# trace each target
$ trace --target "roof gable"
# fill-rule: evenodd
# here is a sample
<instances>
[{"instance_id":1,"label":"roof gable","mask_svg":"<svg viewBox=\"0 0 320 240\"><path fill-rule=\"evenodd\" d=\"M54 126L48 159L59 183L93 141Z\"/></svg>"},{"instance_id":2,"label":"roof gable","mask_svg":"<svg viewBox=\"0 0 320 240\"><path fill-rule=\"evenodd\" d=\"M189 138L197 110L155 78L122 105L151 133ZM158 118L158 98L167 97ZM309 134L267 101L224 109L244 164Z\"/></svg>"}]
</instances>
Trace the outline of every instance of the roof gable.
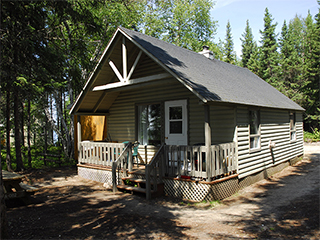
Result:
<instances>
[{"instance_id":1,"label":"roof gable","mask_svg":"<svg viewBox=\"0 0 320 240\"><path fill-rule=\"evenodd\" d=\"M119 28L123 31L137 43L151 54L157 59L188 86L207 101L217 101L221 102L242 104L256 106L296 110L304 111L304 109L259 77L247 69L223 62L216 59L211 60L198 53L185 49L141 33L123 28Z\"/></svg>"},{"instance_id":2,"label":"roof gable","mask_svg":"<svg viewBox=\"0 0 320 240\"><path fill-rule=\"evenodd\" d=\"M152 59L139 47L123 35L119 28L118 29L109 43L93 72L91 74L82 91L77 98L70 111L71 114L86 114L99 115L107 113L109 109L121 91L130 88L139 87L142 85L153 84L153 81L169 78L173 79L171 75L164 70L159 64ZM125 58L121 55L123 54L122 44L124 40L127 54ZM127 59L125 64L122 59ZM126 70L122 67L126 65Z\"/></svg>"},{"instance_id":3,"label":"roof gable","mask_svg":"<svg viewBox=\"0 0 320 240\"><path fill-rule=\"evenodd\" d=\"M78 113L79 111L98 112L104 112L108 109L99 109L101 101L110 100L108 104L104 104L105 108L111 104L116 99L117 93L110 94L105 91L91 91L96 87L100 86L102 90L108 84L108 88L119 87L151 81L150 75L153 71L149 73L145 73L145 68L138 69L146 64L153 65L153 69L158 69L156 73L161 74L169 73L196 95L204 102L222 102L284 109L304 111L304 109L247 69L223 62L216 59L211 60L198 53L185 49L141 33L124 28L119 27L110 41L96 67L89 78L84 88L71 109L70 113ZM110 84L119 82L114 70L108 62L110 59L116 65L121 78L123 74L121 59L121 38L125 36L127 49L130 54L128 57L128 74L135 63L139 54L141 55L130 78L133 79L141 79L139 81L115 85ZM144 77L149 76L149 79ZM84 103L87 101L91 103Z\"/></svg>"}]
</instances>

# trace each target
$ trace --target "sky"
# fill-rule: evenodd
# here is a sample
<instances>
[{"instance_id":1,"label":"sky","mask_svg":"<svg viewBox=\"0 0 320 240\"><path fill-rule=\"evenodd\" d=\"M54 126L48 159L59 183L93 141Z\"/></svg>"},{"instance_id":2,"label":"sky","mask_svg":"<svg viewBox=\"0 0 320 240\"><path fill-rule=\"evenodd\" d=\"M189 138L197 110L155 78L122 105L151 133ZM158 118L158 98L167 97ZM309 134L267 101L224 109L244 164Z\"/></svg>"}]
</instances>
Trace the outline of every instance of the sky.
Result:
<instances>
[{"instance_id":1,"label":"sky","mask_svg":"<svg viewBox=\"0 0 320 240\"><path fill-rule=\"evenodd\" d=\"M230 21L231 31L233 37L234 47L238 57L241 55L241 41L240 39L245 30L246 20L248 19L255 40L258 44L262 37L258 30L263 30L264 26L264 22L263 20L265 12L265 8L268 8L269 12L274 20L273 23L277 23L276 33L280 33L285 19L287 23L297 15L305 18L309 10L313 18L318 12L319 5L318 5L317 0L215 0L215 5L211 13L212 20L218 21L217 33L215 36L214 42L218 43L219 39L223 41L225 40L226 32L226 27L228 20Z\"/></svg>"}]
</instances>

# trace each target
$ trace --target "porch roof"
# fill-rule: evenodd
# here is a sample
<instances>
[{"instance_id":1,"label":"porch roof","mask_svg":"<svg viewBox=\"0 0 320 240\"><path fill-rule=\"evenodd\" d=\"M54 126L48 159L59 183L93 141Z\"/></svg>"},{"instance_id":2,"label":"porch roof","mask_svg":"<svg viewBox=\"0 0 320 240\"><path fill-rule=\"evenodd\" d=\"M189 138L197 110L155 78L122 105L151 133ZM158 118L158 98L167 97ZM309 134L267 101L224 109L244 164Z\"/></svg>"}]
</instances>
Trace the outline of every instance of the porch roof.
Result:
<instances>
[{"instance_id":1,"label":"porch roof","mask_svg":"<svg viewBox=\"0 0 320 240\"><path fill-rule=\"evenodd\" d=\"M119 27L109 43L98 64L72 108L70 113L78 114L79 106L84 99L84 95L89 94L93 88L100 85L94 84L96 78L107 59L113 49L114 43L119 35L125 36L134 47L139 49L147 56L157 63L161 69L170 74L201 99L204 103L209 102L218 102L239 104L293 110L303 111L304 109L259 77L247 69L223 62L216 59L211 60L200 54L174 45L138 32L121 27ZM121 88L127 84L115 84L113 88ZM96 100L102 97L101 92L100 95L96 95ZM115 98L117 94L113 93L110 97ZM142 83L138 81L137 85Z\"/></svg>"}]
</instances>

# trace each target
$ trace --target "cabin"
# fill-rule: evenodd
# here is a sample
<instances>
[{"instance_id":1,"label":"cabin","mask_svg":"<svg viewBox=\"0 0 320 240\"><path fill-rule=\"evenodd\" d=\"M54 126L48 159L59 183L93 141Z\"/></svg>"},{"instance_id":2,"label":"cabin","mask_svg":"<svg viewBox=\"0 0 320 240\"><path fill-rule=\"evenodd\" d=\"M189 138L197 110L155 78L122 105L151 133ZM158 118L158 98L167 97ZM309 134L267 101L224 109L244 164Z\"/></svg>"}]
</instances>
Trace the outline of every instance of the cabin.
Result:
<instances>
[{"instance_id":1,"label":"cabin","mask_svg":"<svg viewBox=\"0 0 320 240\"><path fill-rule=\"evenodd\" d=\"M303 154L303 113L304 109L247 69L232 65L215 59L211 51L205 47L202 52L197 53L120 26L114 34L70 111L75 120L75 146L78 163L78 174L85 178L105 183L111 186L114 191L122 190L142 192L146 194L147 199L161 194L196 201L223 199L233 194L242 188L271 175L287 166L295 159Z\"/></svg>"}]
</instances>

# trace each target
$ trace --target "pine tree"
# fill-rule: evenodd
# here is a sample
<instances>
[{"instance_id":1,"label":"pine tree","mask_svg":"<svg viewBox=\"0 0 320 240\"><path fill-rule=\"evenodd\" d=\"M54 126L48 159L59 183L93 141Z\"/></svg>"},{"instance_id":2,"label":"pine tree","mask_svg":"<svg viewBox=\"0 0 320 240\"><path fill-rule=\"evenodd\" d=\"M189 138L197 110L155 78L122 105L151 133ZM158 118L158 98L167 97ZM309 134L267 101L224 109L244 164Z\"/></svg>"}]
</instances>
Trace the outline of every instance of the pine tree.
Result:
<instances>
[{"instance_id":1,"label":"pine tree","mask_svg":"<svg viewBox=\"0 0 320 240\"><path fill-rule=\"evenodd\" d=\"M281 33L281 37L279 38L280 56L280 62L281 68L279 72L278 87L277 87L279 91L280 91L288 96L287 92L290 87L291 86L287 87L285 85L290 83L289 69L290 65L290 57L292 50L291 42L289 41L289 37L288 28L285 20L282 27Z\"/></svg>"},{"instance_id":2,"label":"pine tree","mask_svg":"<svg viewBox=\"0 0 320 240\"><path fill-rule=\"evenodd\" d=\"M234 64L236 63L236 59L234 51L234 45L231 30L231 26L229 20L226 26L226 37L224 45L224 61L228 63Z\"/></svg>"},{"instance_id":3,"label":"pine tree","mask_svg":"<svg viewBox=\"0 0 320 240\"><path fill-rule=\"evenodd\" d=\"M282 28L281 35L280 40L279 38L280 54L279 67L277 87L283 93L296 102L301 105L303 101L303 94L301 94L300 90L302 82L302 68L303 64L302 57L301 39L303 39L302 32L303 32L303 28L301 20L297 16L292 20L291 20L288 27L285 20Z\"/></svg>"},{"instance_id":4,"label":"pine tree","mask_svg":"<svg viewBox=\"0 0 320 240\"><path fill-rule=\"evenodd\" d=\"M260 67L261 69L260 63L260 59L259 61L260 55L260 48L258 47L256 42L253 43L252 53L249 59L247 66L248 69L257 75L259 75Z\"/></svg>"},{"instance_id":5,"label":"pine tree","mask_svg":"<svg viewBox=\"0 0 320 240\"><path fill-rule=\"evenodd\" d=\"M314 24L311 14L309 13L305 21L306 27L305 37L304 52L304 59L305 63L304 74L303 78L305 82L305 84L302 89L306 97L306 102L304 106L306 110L306 116L305 121L309 124L310 128L316 128L320 129L320 65L320 8L319 11L315 18L316 22Z\"/></svg>"},{"instance_id":6,"label":"pine tree","mask_svg":"<svg viewBox=\"0 0 320 240\"><path fill-rule=\"evenodd\" d=\"M57 106L55 110L58 114L58 121L63 127L63 131L51 120L51 130L54 128L61 141L66 142L64 146L65 155L70 158L73 152L73 119L67 114L62 114L66 110L61 108L58 100L62 93L68 93L70 103L81 89L84 82L101 55L103 50L116 28L120 25L130 27L139 21L141 14L138 10L142 3L118 1L102 1L89 0L85 1L1 1L1 27L7 31L1 31L1 69L0 73L2 81L0 86L13 101L8 101L6 118L10 122L12 108L14 112L15 142L16 158L18 171L24 169L21 151L23 126L22 120L26 110L22 106L30 103L38 106L41 113L34 122L43 128L47 106L45 105L49 95L51 100L55 95ZM7 124L7 135L10 139L11 124ZM9 140L6 145L10 148Z\"/></svg>"},{"instance_id":7,"label":"pine tree","mask_svg":"<svg viewBox=\"0 0 320 240\"><path fill-rule=\"evenodd\" d=\"M278 62L277 41L276 37L275 30L277 24L272 23L273 19L271 14L269 12L267 7L265 10L264 25L264 29L262 32L260 29L260 34L262 35L260 43L261 43L260 52L260 65L259 76L266 81L271 84L275 86L277 79L277 70Z\"/></svg>"},{"instance_id":8,"label":"pine tree","mask_svg":"<svg viewBox=\"0 0 320 240\"><path fill-rule=\"evenodd\" d=\"M253 39L252 29L250 28L249 24L249 20L246 21L246 26L245 31L242 35L243 38L240 38L241 42L242 42L241 46L242 46L241 65L243 67L248 68L248 63L254 52L255 44L256 44Z\"/></svg>"}]
</instances>

